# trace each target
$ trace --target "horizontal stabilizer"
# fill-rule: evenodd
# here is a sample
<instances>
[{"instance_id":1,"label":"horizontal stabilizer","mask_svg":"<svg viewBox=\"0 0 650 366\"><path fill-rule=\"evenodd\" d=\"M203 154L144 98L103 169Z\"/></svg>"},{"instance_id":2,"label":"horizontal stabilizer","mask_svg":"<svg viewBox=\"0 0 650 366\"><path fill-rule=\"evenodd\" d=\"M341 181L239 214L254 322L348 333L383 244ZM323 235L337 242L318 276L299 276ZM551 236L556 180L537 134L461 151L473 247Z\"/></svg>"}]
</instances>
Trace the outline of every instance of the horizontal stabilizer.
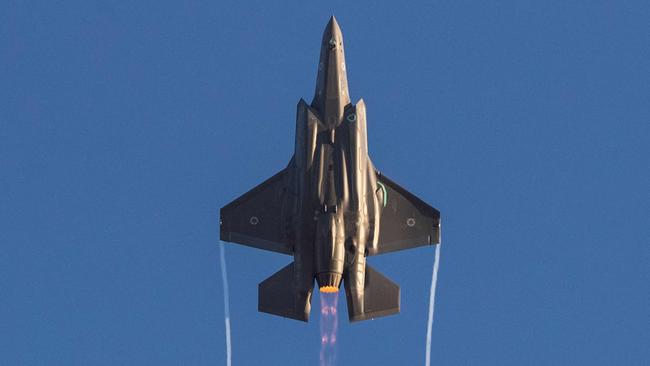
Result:
<instances>
[{"instance_id":1,"label":"horizontal stabilizer","mask_svg":"<svg viewBox=\"0 0 650 366\"><path fill-rule=\"evenodd\" d=\"M400 309L400 290L399 286L383 275L366 264L365 275L365 285L362 299L350 292L346 283L346 296L348 304L348 308L349 318L351 322L365 320L399 313Z\"/></svg>"},{"instance_id":2,"label":"horizontal stabilizer","mask_svg":"<svg viewBox=\"0 0 650 366\"><path fill-rule=\"evenodd\" d=\"M294 275L294 263L291 263L276 273L259 284L258 291L258 311L307 322L309 318L311 303L311 298L312 287L300 289L295 286Z\"/></svg>"}]
</instances>

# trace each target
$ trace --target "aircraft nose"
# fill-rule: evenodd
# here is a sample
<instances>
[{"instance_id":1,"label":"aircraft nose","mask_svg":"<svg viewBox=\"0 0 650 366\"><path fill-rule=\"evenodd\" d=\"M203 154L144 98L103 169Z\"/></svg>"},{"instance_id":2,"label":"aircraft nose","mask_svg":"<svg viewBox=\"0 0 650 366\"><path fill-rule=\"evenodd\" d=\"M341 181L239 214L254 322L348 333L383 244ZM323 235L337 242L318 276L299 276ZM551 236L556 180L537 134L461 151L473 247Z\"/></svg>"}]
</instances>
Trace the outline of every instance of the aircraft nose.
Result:
<instances>
[{"instance_id":1,"label":"aircraft nose","mask_svg":"<svg viewBox=\"0 0 650 366\"><path fill-rule=\"evenodd\" d=\"M342 33L338 24L338 23L333 15L329 21L325 29L323 38L327 45L330 50L336 49L341 44L342 40Z\"/></svg>"},{"instance_id":2,"label":"aircraft nose","mask_svg":"<svg viewBox=\"0 0 650 366\"><path fill-rule=\"evenodd\" d=\"M333 16L332 15L326 27L326 31L330 33L332 35L340 35L341 31L337 21L335 17Z\"/></svg>"}]
</instances>

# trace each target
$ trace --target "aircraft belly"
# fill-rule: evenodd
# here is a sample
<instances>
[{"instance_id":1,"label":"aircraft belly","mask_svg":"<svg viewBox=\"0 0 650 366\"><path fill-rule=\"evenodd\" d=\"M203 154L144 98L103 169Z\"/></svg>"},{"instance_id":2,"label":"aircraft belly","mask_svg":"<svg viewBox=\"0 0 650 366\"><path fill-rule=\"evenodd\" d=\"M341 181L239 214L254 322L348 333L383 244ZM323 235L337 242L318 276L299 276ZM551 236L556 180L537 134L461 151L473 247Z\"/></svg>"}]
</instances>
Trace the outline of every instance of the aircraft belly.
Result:
<instances>
[{"instance_id":1,"label":"aircraft belly","mask_svg":"<svg viewBox=\"0 0 650 366\"><path fill-rule=\"evenodd\" d=\"M350 321L358 321L399 312L400 292L398 286L366 263L366 256L440 243L440 212L377 171L368 156L366 109L364 100L351 104L349 99L342 32L333 16L323 34L314 99L310 104L301 99L297 104L294 154L287 167L222 208L220 212L220 239L293 256L293 262L260 283L258 290L258 309L264 312L304 321L309 319L314 278L323 292L338 291L342 282L345 287Z\"/></svg>"}]
</instances>

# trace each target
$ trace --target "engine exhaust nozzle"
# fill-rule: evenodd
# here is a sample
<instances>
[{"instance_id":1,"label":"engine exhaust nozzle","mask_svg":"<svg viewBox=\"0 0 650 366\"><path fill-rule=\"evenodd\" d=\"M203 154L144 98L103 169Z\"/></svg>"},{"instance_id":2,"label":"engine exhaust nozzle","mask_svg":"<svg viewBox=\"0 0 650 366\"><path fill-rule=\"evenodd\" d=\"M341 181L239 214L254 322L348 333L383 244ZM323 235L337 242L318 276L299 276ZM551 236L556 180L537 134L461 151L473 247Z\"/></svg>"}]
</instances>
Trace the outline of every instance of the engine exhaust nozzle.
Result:
<instances>
[{"instance_id":1,"label":"engine exhaust nozzle","mask_svg":"<svg viewBox=\"0 0 650 366\"><path fill-rule=\"evenodd\" d=\"M330 272L323 273L318 273L316 277L320 292L329 293L334 293L339 291L340 283L341 285L342 276L340 273Z\"/></svg>"}]
</instances>

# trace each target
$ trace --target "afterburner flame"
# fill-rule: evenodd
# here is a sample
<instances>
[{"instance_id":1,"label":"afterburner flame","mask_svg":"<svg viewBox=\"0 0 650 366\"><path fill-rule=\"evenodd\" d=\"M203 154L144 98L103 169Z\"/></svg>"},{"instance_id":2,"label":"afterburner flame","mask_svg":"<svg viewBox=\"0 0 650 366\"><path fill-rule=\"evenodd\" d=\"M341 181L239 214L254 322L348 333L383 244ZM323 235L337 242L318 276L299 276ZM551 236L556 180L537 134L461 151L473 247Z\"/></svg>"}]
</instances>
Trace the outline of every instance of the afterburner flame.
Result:
<instances>
[{"instance_id":1,"label":"afterburner flame","mask_svg":"<svg viewBox=\"0 0 650 366\"><path fill-rule=\"evenodd\" d=\"M320 287L320 292L327 293L335 293L339 291L339 288L334 286L324 286Z\"/></svg>"}]
</instances>

